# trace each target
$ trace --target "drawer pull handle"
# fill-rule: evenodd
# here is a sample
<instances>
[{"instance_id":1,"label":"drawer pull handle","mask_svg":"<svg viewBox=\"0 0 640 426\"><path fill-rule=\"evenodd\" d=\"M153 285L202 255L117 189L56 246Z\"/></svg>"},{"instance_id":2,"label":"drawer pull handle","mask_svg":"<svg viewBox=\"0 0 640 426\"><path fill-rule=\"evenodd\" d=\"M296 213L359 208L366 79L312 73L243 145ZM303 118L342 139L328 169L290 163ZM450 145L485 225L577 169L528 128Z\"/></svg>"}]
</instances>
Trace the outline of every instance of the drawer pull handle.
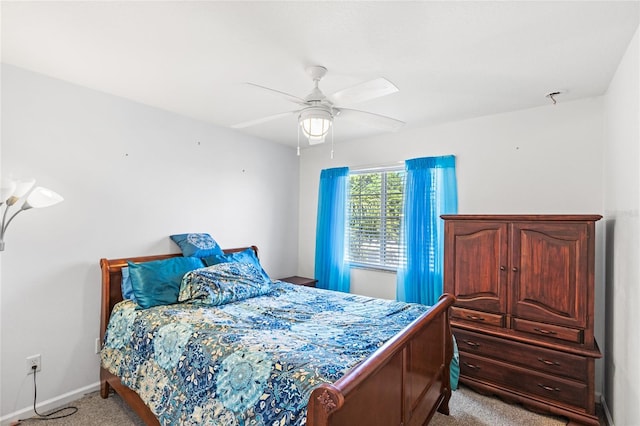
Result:
<instances>
[{"instance_id":1,"label":"drawer pull handle","mask_svg":"<svg viewBox=\"0 0 640 426\"><path fill-rule=\"evenodd\" d=\"M561 391L560 388L547 386L542 384L538 384L538 386L547 391L552 392L559 392Z\"/></svg>"},{"instance_id":2,"label":"drawer pull handle","mask_svg":"<svg viewBox=\"0 0 640 426\"><path fill-rule=\"evenodd\" d=\"M500 266L500 270L503 271L507 270L506 269L506 267L504 266Z\"/></svg>"},{"instance_id":3,"label":"drawer pull handle","mask_svg":"<svg viewBox=\"0 0 640 426\"><path fill-rule=\"evenodd\" d=\"M469 346L475 348L477 348L481 345L472 341L466 340L464 340L464 343Z\"/></svg>"},{"instance_id":4,"label":"drawer pull handle","mask_svg":"<svg viewBox=\"0 0 640 426\"><path fill-rule=\"evenodd\" d=\"M465 362L462 363L467 367L471 369L478 370L480 369L480 367L476 365Z\"/></svg>"},{"instance_id":5,"label":"drawer pull handle","mask_svg":"<svg viewBox=\"0 0 640 426\"><path fill-rule=\"evenodd\" d=\"M481 317L473 315L466 315L467 319L469 319L475 321L484 321L485 319Z\"/></svg>"},{"instance_id":6,"label":"drawer pull handle","mask_svg":"<svg viewBox=\"0 0 640 426\"><path fill-rule=\"evenodd\" d=\"M538 328L534 328L534 332L535 331L542 334L549 335L553 335L558 334L554 331L546 330Z\"/></svg>"},{"instance_id":7,"label":"drawer pull handle","mask_svg":"<svg viewBox=\"0 0 640 426\"><path fill-rule=\"evenodd\" d=\"M548 360L542 358L538 358L538 362L539 361L549 366L559 366L561 365L557 362Z\"/></svg>"}]
</instances>

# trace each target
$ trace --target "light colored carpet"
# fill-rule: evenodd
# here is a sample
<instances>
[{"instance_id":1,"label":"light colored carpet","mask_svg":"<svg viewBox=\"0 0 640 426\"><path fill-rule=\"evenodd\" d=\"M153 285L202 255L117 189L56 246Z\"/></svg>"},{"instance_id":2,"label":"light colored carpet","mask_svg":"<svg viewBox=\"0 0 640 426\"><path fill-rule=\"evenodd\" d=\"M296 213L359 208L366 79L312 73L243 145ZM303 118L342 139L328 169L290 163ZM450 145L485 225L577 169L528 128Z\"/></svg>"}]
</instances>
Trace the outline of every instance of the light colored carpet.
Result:
<instances>
[{"instance_id":1,"label":"light colored carpet","mask_svg":"<svg viewBox=\"0 0 640 426\"><path fill-rule=\"evenodd\" d=\"M450 417L437 413L429 425L440 426L524 426L528 425L543 426L557 426L566 424L566 420L562 418L539 415L529 411L518 405L507 404L496 398L480 395L465 387L461 388L453 393L450 403ZM106 400L101 398L98 392L93 392L70 405L78 406L78 413L66 418L46 421L46 425L83 426L101 425L110 426L144 426L143 422L129 409L117 395L113 394ZM21 424L40 424L44 426L43 422L35 420L26 420Z\"/></svg>"},{"instance_id":2,"label":"light colored carpet","mask_svg":"<svg viewBox=\"0 0 640 426\"><path fill-rule=\"evenodd\" d=\"M509 426L519 425L554 426L567 424L567 420L561 417L547 416L534 413L516 404L508 404L495 397L484 396L464 387L460 387L457 391L453 392L449 405L451 411L449 416L437 413L429 424L436 426Z\"/></svg>"}]
</instances>

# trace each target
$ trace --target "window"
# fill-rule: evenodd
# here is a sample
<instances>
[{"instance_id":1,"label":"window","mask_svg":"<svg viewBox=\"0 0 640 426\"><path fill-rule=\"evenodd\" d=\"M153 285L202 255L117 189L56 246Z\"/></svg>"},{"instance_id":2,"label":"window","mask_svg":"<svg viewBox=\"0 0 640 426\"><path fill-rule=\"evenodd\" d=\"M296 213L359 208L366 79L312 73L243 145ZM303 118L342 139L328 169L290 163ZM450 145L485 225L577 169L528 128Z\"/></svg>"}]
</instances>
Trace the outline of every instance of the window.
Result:
<instances>
[{"instance_id":1,"label":"window","mask_svg":"<svg viewBox=\"0 0 640 426\"><path fill-rule=\"evenodd\" d=\"M348 203L349 221L348 225L349 245L347 254L349 262L355 266L382 269L395 270L401 262L404 251L401 242L401 231L403 200L404 169L387 169L382 171L370 172L352 172L349 177L350 190Z\"/></svg>"}]
</instances>

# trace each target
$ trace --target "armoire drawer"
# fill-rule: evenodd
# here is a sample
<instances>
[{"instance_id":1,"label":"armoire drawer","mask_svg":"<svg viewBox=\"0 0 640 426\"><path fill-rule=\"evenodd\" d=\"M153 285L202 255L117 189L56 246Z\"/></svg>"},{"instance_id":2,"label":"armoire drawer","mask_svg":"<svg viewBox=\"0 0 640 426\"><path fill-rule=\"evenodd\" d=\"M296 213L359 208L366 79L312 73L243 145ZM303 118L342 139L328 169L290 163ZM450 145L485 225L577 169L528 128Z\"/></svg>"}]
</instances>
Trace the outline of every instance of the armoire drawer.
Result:
<instances>
[{"instance_id":1,"label":"armoire drawer","mask_svg":"<svg viewBox=\"0 0 640 426\"><path fill-rule=\"evenodd\" d=\"M500 327L504 327L504 315L490 313L452 306L450 311L452 319L459 319L485 325Z\"/></svg>"},{"instance_id":2,"label":"armoire drawer","mask_svg":"<svg viewBox=\"0 0 640 426\"><path fill-rule=\"evenodd\" d=\"M460 351L478 355L493 359L499 359L511 364L515 364L534 370L551 374L555 376L564 376L583 382L587 380L588 368L588 361L586 357L579 356L526 344L454 328L457 344Z\"/></svg>"},{"instance_id":3,"label":"armoire drawer","mask_svg":"<svg viewBox=\"0 0 640 426\"><path fill-rule=\"evenodd\" d=\"M583 330L554 325L539 323L540 322L529 321L517 318L513 318L513 329L519 331L530 333L538 336L577 343L583 343Z\"/></svg>"},{"instance_id":4,"label":"armoire drawer","mask_svg":"<svg viewBox=\"0 0 640 426\"><path fill-rule=\"evenodd\" d=\"M486 383L492 384L512 390L539 397L558 403L566 404L577 407L586 407L587 384L551 376L531 370L496 361L466 353L460 352L460 359L461 377L474 378Z\"/></svg>"}]
</instances>

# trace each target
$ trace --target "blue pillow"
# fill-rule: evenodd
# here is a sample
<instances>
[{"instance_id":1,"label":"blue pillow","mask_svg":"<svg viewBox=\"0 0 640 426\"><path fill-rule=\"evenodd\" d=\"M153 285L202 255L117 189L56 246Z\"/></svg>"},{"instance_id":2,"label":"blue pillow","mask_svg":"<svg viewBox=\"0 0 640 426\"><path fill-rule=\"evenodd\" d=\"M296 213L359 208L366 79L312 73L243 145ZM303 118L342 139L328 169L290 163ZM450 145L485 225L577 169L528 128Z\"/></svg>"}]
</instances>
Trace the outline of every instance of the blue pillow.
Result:
<instances>
[{"instance_id":1,"label":"blue pillow","mask_svg":"<svg viewBox=\"0 0 640 426\"><path fill-rule=\"evenodd\" d=\"M122 281L121 282L121 292L124 300L128 299L136 302L135 295L133 291L131 280L128 267L122 267L121 270Z\"/></svg>"},{"instance_id":2,"label":"blue pillow","mask_svg":"<svg viewBox=\"0 0 640 426\"><path fill-rule=\"evenodd\" d=\"M272 291L272 282L264 279L259 267L252 263L240 262L221 263L189 272L183 277L178 300L182 302L208 306L217 306L267 294Z\"/></svg>"},{"instance_id":3,"label":"blue pillow","mask_svg":"<svg viewBox=\"0 0 640 426\"><path fill-rule=\"evenodd\" d=\"M238 262L243 263L249 263L255 265L261 273L264 278L271 283L271 279L262 267L253 249L249 248L242 251L225 254L216 254L202 258L206 266L211 266L222 263Z\"/></svg>"},{"instance_id":4,"label":"blue pillow","mask_svg":"<svg viewBox=\"0 0 640 426\"><path fill-rule=\"evenodd\" d=\"M204 267L202 260L196 257L177 257L168 259L139 263L127 262L128 264L132 287L137 303L141 308L148 308L153 306L177 303L181 282L183 277L187 272Z\"/></svg>"},{"instance_id":5,"label":"blue pillow","mask_svg":"<svg viewBox=\"0 0 640 426\"><path fill-rule=\"evenodd\" d=\"M223 254L224 252L215 240L208 233L190 233L186 234L178 234L170 236L171 240L175 242L180 248L184 257L197 257L202 258L210 255Z\"/></svg>"}]
</instances>

